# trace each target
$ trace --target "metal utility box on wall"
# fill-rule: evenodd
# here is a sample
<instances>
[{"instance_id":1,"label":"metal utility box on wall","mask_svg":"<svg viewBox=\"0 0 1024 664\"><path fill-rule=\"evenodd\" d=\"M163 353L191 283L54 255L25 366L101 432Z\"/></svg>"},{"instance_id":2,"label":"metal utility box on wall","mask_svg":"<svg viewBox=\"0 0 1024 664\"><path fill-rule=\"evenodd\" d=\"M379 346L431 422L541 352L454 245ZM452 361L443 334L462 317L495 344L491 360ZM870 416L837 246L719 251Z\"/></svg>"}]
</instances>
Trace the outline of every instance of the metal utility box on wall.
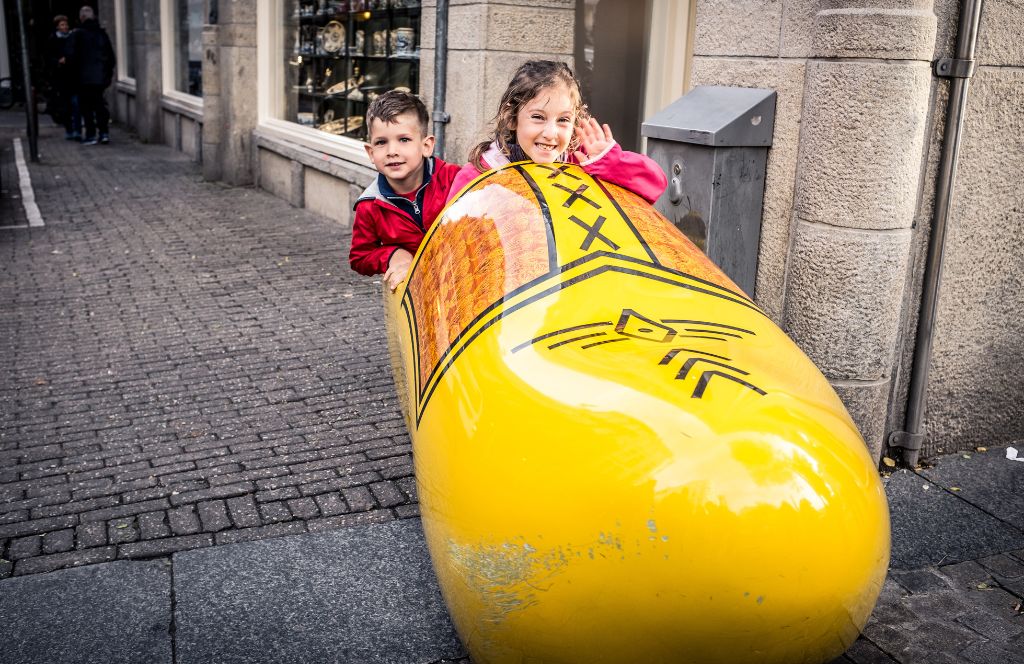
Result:
<instances>
[{"instance_id":1,"label":"metal utility box on wall","mask_svg":"<svg viewBox=\"0 0 1024 664\"><path fill-rule=\"evenodd\" d=\"M776 97L774 90L700 85L642 124L642 133L647 139L647 154L663 168L669 179L668 188L654 205L685 234L748 295L753 296L759 243L767 152L772 142Z\"/></svg>"}]
</instances>

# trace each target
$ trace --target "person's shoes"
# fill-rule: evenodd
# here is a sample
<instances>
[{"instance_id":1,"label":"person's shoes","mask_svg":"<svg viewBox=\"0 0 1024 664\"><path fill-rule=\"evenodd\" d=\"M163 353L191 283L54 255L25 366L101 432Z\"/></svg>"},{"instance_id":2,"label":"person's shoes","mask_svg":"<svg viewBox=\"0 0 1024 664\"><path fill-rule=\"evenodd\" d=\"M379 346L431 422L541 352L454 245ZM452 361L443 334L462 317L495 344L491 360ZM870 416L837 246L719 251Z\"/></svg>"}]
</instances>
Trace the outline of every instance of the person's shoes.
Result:
<instances>
[{"instance_id":1,"label":"person's shoes","mask_svg":"<svg viewBox=\"0 0 1024 664\"><path fill-rule=\"evenodd\" d=\"M103 144L107 144L110 142L109 135L107 134L100 134L99 137L99 143Z\"/></svg>"},{"instance_id":2,"label":"person's shoes","mask_svg":"<svg viewBox=\"0 0 1024 664\"><path fill-rule=\"evenodd\" d=\"M99 142L98 141L95 137L87 137L82 141L82 145L95 145Z\"/></svg>"}]
</instances>

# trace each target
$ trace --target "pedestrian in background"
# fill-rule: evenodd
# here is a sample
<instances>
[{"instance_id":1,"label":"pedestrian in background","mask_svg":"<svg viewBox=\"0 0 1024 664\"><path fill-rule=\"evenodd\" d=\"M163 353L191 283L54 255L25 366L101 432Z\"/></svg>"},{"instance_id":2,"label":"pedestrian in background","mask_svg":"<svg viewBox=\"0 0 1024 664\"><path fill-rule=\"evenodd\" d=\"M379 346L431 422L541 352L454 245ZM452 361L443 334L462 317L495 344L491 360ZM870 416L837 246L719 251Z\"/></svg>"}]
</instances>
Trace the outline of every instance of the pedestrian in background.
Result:
<instances>
[{"instance_id":1,"label":"pedestrian in background","mask_svg":"<svg viewBox=\"0 0 1024 664\"><path fill-rule=\"evenodd\" d=\"M54 121L64 126L66 131L65 138L72 140L81 140L81 120L78 110L77 99L74 94L74 81L68 58L69 37L71 33L68 18L64 15L56 15L53 20L55 31L47 40L46 51L47 72L50 90L47 108Z\"/></svg>"},{"instance_id":2,"label":"pedestrian in background","mask_svg":"<svg viewBox=\"0 0 1024 664\"><path fill-rule=\"evenodd\" d=\"M109 142L109 116L104 93L112 82L116 59L109 37L104 29L99 26L93 8L84 5L78 14L82 26L71 33L68 53L75 75L80 108L85 127L84 145Z\"/></svg>"}]
</instances>

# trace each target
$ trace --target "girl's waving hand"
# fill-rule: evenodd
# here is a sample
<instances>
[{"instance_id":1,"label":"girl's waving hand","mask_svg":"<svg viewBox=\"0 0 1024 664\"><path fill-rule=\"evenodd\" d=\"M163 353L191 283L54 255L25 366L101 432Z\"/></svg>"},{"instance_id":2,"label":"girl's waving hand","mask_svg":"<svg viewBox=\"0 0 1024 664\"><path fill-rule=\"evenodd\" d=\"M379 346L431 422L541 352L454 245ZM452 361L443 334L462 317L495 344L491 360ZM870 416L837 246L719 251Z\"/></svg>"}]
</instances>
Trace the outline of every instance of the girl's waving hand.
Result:
<instances>
[{"instance_id":1,"label":"girl's waving hand","mask_svg":"<svg viewBox=\"0 0 1024 664\"><path fill-rule=\"evenodd\" d=\"M575 151L574 155L580 163L584 164L604 154L615 142L612 132L608 124L600 124L594 117L590 117L577 126L576 131L582 150Z\"/></svg>"}]
</instances>

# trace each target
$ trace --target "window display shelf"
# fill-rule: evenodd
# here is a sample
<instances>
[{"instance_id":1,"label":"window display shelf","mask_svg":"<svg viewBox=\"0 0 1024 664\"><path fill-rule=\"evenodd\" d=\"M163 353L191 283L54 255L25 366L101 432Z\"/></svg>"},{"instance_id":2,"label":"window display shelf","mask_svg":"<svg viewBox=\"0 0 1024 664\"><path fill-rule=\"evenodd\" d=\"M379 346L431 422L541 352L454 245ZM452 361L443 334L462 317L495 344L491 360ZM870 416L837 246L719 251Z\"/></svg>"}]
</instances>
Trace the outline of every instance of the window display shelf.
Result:
<instances>
[{"instance_id":1,"label":"window display shelf","mask_svg":"<svg viewBox=\"0 0 1024 664\"><path fill-rule=\"evenodd\" d=\"M292 90L288 105L288 116L293 121L337 134L366 140L362 117L369 102L385 91L397 88L417 92L419 84L421 13L420 3L412 0L291 0L293 4L288 23L293 46L287 57L287 68Z\"/></svg>"}]
</instances>

